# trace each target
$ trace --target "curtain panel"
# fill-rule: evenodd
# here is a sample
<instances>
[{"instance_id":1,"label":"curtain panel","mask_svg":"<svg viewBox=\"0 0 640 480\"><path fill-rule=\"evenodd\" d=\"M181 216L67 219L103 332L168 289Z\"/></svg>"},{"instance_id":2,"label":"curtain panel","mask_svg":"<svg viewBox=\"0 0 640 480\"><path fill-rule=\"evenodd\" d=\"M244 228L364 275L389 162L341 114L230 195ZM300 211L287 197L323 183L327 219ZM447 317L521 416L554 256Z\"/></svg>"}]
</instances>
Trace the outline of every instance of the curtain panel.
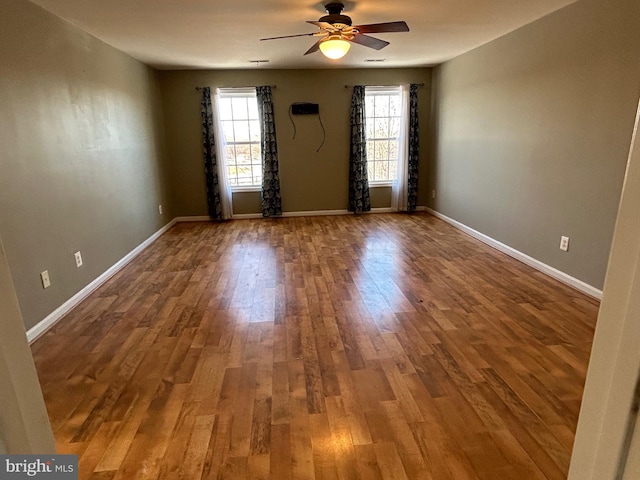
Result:
<instances>
[{"instance_id":1,"label":"curtain panel","mask_svg":"<svg viewBox=\"0 0 640 480\"><path fill-rule=\"evenodd\" d=\"M214 124L213 109L211 97L211 91L209 87L203 87L201 93L201 122L203 142L204 164L207 204L209 216L214 220L219 221L224 219L222 202L221 201L215 138L214 131Z\"/></svg>"},{"instance_id":2,"label":"curtain panel","mask_svg":"<svg viewBox=\"0 0 640 480\"><path fill-rule=\"evenodd\" d=\"M407 189L407 211L412 212L416 211L418 198L418 175L419 153L419 130L418 107L418 84L411 84L409 90L409 114L408 137L408 166Z\"/></svg>"},{"instance_id":3,"label":"curtain panel","mask_svg":"<svg viewBox=\"0 0 640 480\"><path fill-rule=\"evenodd\" d=\"M349 197L348 210L358 214L371 210L369 190L366 150L366 131L365 102L365 86L358 85L353 87L350 118L350 136L351 140L350 145L349 170Z\"/></svg>"},{"instance_id":4,"label":"curtain panel","mask_svg":"<svg viewBox=\"0 0 640 480\"><path fill-rule=\"evenodd\" d=\"M256 88L256 93L258 104L259 115L261 124L261 142L263 177L261 194L262 210L263 217L280 216L282 213L277 148L276 131L272 95L270 86L261 86Z\"/></svg>"},{"instance_id":5,"label":"curtain panel","mask_svg":"<svg viewBox=\"0 0 640 480\"><path fill-rule=\"evenodd\" d=\"M409 85L404 85L393 89L400 92L401 105L400 118L401 118L398 139L398 154L395 179L392 184L391 201L391 207L392 211L408 211L408 140L409 108Z\"/></svg>"}]
</instances>

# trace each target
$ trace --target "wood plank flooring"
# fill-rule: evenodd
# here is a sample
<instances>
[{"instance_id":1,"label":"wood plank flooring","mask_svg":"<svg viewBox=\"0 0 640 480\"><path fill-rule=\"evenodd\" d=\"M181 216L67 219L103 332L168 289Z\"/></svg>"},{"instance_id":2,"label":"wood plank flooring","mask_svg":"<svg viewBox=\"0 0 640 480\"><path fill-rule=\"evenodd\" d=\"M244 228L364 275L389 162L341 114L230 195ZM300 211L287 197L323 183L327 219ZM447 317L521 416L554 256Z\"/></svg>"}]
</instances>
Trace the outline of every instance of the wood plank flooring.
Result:
<instances>
[{"instance_id":1,"label":"wood plank flooring","mask_svg":"<svg viewBox=\"0 0 640 480\"><path fill-rule=\"evenodd\" d=\"M309 479L558 480L566 477L599 303L472 239L430 215L378 214L374 215L242 220L220 224L184 223L175 226L31 346L34 355L59 452L79 454L80 479Z\"/></svg>"}]
</instances>

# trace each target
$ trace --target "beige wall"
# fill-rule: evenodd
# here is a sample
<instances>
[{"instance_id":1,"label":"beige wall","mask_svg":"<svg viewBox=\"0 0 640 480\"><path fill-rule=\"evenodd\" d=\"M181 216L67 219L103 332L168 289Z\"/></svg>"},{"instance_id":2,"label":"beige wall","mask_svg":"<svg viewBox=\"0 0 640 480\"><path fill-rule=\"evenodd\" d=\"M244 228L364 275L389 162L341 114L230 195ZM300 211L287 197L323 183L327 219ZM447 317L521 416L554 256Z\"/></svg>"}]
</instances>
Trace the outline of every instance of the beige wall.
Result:
<instances>
[{"instance_id":1,"label":"beige wall","mask_svg":"<svg viewBox=\"0 0 640 480\"><path fill-rule=\"evenodd\" d=\"M428 189L437 189L437 199L430 204L439 212L597 288L602 288L622 183L639 90L638 75L640 68L640 4L635 0L583 0L436 68L434 79L434 153ZM571 236L570 249L567 254L558 249L561 234Z\"/></svg>"},{"instance_id":2,"label":"beige wall","mask_svg":"<svg viewBox=\"0 0 640 480\"><path fill-rule=\"evenodd\" d=\"M200 92L196 91L196 86L225 87L263 85L276 85L273 95L278 144L282 202L284 212L323 210L343 210L347 209L348 195L349 116L351 92L345 85L363 84L378 85L409 83L425 83L419 94L421 137L420 171L422 179L426 179L428 164L428 116L430 108L430 89L431 69L292 70L188 71L160 71L167 135L171 158L172 200L178 216L207 215L202 157L199 102ZM317 116L294 116L297 134L293 140L293 127L288 115L289 107L294 102L318 102L326 133L326 141L320 152L315 152L322 140L322 133ZM234 194L234 213L260 213L259 196L255 194ZM388 207L390 203L388 189L372 194L374 207ZM426 205L426 189L419 190L419 205Z\"/></svg>"},{"instance_id":3,"label":"beige wall","mask_svg":"<svg viewBox=\"0 0 640 480\"><path fill-rule=\"evenodd\" d=\"M0 4L0 189L0 228L27 330L40 321L171 219L170 212L163 217L158 214L158 204L166 204L160 160L163 154L163 121L157 80L154 71L24 0L3 0ZM45 290L41 287L39 272L49 270L52 286ZM84 267L76 269L73 253L79 250L83 253Z\"/></svg>"}]
</instances>

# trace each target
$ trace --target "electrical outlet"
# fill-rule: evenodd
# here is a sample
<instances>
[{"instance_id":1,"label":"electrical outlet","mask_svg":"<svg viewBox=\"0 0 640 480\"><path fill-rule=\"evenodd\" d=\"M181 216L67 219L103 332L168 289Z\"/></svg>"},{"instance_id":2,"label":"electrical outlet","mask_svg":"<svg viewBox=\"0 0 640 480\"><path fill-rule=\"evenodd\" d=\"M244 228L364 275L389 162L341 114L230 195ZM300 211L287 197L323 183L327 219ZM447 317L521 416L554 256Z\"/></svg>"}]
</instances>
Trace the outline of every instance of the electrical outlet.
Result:
<instances>
[{"instance_id":1,"label":"electrical outlet","mask_svg":"<svg viewBox=\"0 0 640 480\"><path fill-rule=\"evenodd\" d=\"M436 191L434 188L432 191L432 199L435 199L436 197Z\"/></svg>"},{"instance_id":2,"label":"electrical outlet","mask_svg":"<svg viewBox=\"0 0 640 480\"><path fill-rule=\"evenodd\" d=\"M569 237L567 236L561 236L560 246L560 250L567 252L569 248Z\"/></svg>"},{"instance_id":3,"label":"electrical outlet","mask_svg":"<svg viewBox=\"0 0 640 480\"><path fill-rule=\"evenodd\" d=\"M74 253L75 260L77 268L80 268L83 264L82 256L80 251L78 251Z\"/></svg>"},{"instance_id":4,"label":"electrical outlet","mask_svg":"<svg viewBox=\"0 0 640 480\"><path fill-rule=\"evenodd\" d=\"M163 210L162 205L158 205L158 210L160 215L164 214L163 213Z\"/></svg>"},{"instance_id":5,"label":"electrical outlet","mask_svg":"<svg viewBox=\"0 0 640 480\"><path fill-rule=\"evenodd\" d=\"M51 284L48 270L46 270L40 273L40 274L42 285L44 289L48 288Z\"/></svg>"}]
</instances>

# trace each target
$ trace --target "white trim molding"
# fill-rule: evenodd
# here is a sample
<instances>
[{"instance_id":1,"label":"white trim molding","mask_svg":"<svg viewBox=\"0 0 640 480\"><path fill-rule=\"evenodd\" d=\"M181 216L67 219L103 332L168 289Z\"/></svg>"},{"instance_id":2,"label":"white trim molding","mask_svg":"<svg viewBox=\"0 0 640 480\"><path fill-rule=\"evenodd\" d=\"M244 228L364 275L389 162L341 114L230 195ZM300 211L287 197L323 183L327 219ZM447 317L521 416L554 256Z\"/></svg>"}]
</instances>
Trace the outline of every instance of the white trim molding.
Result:
<instances>
[{"instance_id":1,"label":"white trim molding","mask_svg":"<svg viewBox=\"0 0 640 480\"><path fill-rule=\"evenodd\" d=\"M347 210L315 210L311 211L283 212L281 217L290 217L313 216L324 216L341 215L345 215L351 213ZM246 214L234 214L231 218L235 220L246 219L250 219L265 218L259 213L250 213ZM269 218L279 218L277 217L266 217Z\"/></svg>"},{"instance_id":2,"label":"white trim molding","mask_svg":"<svg viewBox=\"0 0 640 480\"><path fill-rule=\"evenodd\" d=\"M207 216L185 216L181 217L176 217L173 222L204 222L211 221L211 217Z\"/></svg>"},{"instance_id":3,"label":"white trim molding","mask_svg":"<svg viewBox=\"0 0 640 480\"><path fill-rule=\"evenodd\" d=\"M321 210L305 211L283 212L281 217L291 217L324 216L347 215L354 213L344 209L339 210ZM263 218L261 214L257 213L249 213L247 214L234 214L231 218L235 220ZM379 207L377 208L373 208L369 211L362 213L366 214L387 213L393 213L397 212L390 207ZM178 221L198 221L191 219L200 217L198 217L179 217ZM421 206L416 208L416 211L424 211L427 207Z\"/></svg>"},{"instance_id":4,"label":"white trim molding","mask_svg":"<svg viewBox=\"0 0 640 480\"><path fill-rule=\"evenodd\" d=\"M488 236L469 227L426 206L424 210L469 235L492 247L541 272L595 299L602 300L603 291L584 282L521 252Z\"/></svg>"},{"instance_id":5,"label":"white trim molding","mask_svg":"<svg viewBox=\"0 0 640 480\"><path fill-rule=\"evenodd\" d=\"M136 247L121 259L78 292L47 316L37 324L26 332L28 342L31 343L44 333L98 288L135 258L158 238L175 224L178 220L174 219L168 223Z\"/></svg>"},{"instance_id":6,"label":"white trim molding","mask_svg":"<svg viewBox=\"0 0 640 480\"><path fill-rule=\"evenodd\" d=\"M245 214L233 214L231 218L233 220L254 219L263 218L262 214L256 213L249 213Z\"/></svg>"},{"instance_id":7,"label":"white trim molding","mask_svg":"<svg viewBox=\"0 0 640 480\"><path fill-rule=\"evenodd\" d=\"M395 210L390 207L379 207L377 208L373 208L369 211L363 213L369 214L388 213L399 213Z\"/></svg>"},{"instance_id":8,"label":"white trim molding","mask_svg":"<svg viewBox=\"0 0 640 480\"><path fill-rule=\"evenodd\" d=\"M321 216L349 215L354 213L345 209L341 210L321 210L305 211L283 212L281 216L282 218L287 217L298 217ZM369 211L363 212L364 214L387 213L394 213L395 211L389 207L381 207L379 208L373 208ZM231 219L248 219L263 218L261 214L252 214L234 214ZM424 209L424 207L418 207L417 210ZM187 219L191 217L183 217ZM278 218L277 216L272 218ZM183 221L189 221L188 219Z\"/></svg>"},{"instance_id":9,"label":"white trim molding","mask_svg":"<svg viewBox=\"0 0 640 480\"><path fill-rule=\"evenodd\" d=\"M346 215L352 213L345 209L346 210L321 210L307 211L287 212L283 212L282 217L289 217L312 216L325 216Z\"/></svg>"}]
</instances>

